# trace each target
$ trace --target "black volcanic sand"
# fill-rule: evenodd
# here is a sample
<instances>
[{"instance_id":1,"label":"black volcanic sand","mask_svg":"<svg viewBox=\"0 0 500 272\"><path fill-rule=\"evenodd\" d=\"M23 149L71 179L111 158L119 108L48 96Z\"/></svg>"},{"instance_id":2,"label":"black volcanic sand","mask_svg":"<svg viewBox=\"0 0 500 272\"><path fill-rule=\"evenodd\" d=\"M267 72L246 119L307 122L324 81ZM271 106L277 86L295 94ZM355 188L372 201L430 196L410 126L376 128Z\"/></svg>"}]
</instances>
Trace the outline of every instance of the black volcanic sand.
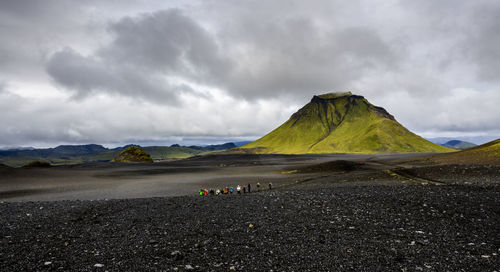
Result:
<instances>
[{"instance_id":1,"label":"black volcanic sand","mask_svg":"<svg viewBox=\"0 0 500 272\"><path fill-rule=\"evenodd\" d=\"M276 186L324 174L317 172L305 172L301 174L283 175L283 171L319 164L334 160L363 160L371 158L382 159L407 157L411 155L345 155L214 155L198 157L178 161L147 163L99 163L50 167L46 168L0 168L0 201L42 201L65 200L85 200L156 197L171 196L194 195L202 188L217 188L261 182L271 182Z\"/></svg>"},{"instance_id":2,"label":"black volcanic sand","mask_svg":"<svg viewBox=\"0 0 500 272\"><path fill-rule=\"evenodd\" d=\"M53 184L43 179L37 193L30 192L23 196L44 199L55 195L53 191L45 192L48 185L58 186L73 173L76 177L71 184L85 183L90 176L95 178L88 186L96 186L100 181L104 190L118 189L117 195L126 198L130 196L123 188L131 179L135 187L149 184L153 190L161 188L165 183L156 184L147 179L173 177L185 182L195 178L194 188L207 181L207 187L223 180L242 183L263 175L277 182L273 190L241 195L164 197L85 201L73 200L42 202L0 202L0 271L231 271L498 271L500 248L500 166L432 165L412 167L397 165L386 160L399 156L253 156L216 156L149 165L97 164L24 171L17 169L2 170L3 182L14 186L17 181L30 186L30 176L38 171L47 177L60 178ZM62 193L65 197L92 196L85 188ZM24 193L16 192L18 198Z\"/></svg>"}]
</instances>

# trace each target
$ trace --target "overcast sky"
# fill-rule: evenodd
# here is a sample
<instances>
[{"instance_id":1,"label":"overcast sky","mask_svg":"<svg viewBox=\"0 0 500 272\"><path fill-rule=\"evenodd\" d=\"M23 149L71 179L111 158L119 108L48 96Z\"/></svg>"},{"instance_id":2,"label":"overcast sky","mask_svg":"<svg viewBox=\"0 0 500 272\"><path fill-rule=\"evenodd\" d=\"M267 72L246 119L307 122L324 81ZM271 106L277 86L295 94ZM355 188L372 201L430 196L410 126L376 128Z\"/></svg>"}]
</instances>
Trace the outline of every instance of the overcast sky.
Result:
<instances>
[{"instance_id":1,"label":"overcast sky","mask_svg":"<svg viewBox=\"0 0 500 272\"><path fill-rule=\"evenodd\" d=\"M309 101L313 95L330 92L351 91L386 109L407 128L425 137L466 136L500 137L500 0L360 1L234 1L230 0L176 1L88 0L76 1L48 0L2 0L0 6L0 146L24 146L47 147L62 144L97 143L112 146L128 143L150 144L207 143L252 139L262 136L288 119L290 115Z\"/></svg>"}]
</instances>

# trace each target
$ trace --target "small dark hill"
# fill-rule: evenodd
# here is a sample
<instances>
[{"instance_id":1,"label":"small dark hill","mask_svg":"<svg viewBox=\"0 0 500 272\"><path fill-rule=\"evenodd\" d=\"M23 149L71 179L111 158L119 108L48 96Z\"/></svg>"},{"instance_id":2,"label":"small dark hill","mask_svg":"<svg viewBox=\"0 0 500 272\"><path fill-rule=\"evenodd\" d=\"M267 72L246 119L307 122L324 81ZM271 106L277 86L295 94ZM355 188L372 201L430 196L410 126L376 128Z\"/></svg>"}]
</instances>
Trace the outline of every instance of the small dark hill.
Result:
<instances>
[{"instance_id":1,"label":"small dark hill","mask_svg":"<svg viewBox=\"0 0 500 272\"><path fill-rule=\"evenodd\" d=\"M431 158L434 161L441 163L445 163L449 164L453 163L458 164L493 164L500 165L500 139L498 139L488 143L461 151L447 154L438 155Z\"/></svg>"},{"instance_id":2,"label":"small dark hill","mask_svg":"<svg viewBox=\"0 0 500 272\"><path fill-rule=\"evenodd\" d=\"M147 162L149 163L154 162L153 161L150 155L141 148L137 146L131 146L120 152L120 154L119 155L115 157L113 161L116 162Z\"/></svg>"},{"instance_id":3,"label":"small dark hill","mask_svg":"<svg viewBox=\"0 0 500 272\"><path fill-rule=\"evenodd\" d=\"M243 153L247 152L254 153L290 154L323 153L404 153L423 152L427 153L450 152L451 149L432 143L411 132L395 120L395 118L384 109L373 105L362 96L345 93L333 93L314 96L310 102L291 116L289 120L268 134L253 142L236 149Z\"/></svg>"},{"instance_id":4,"label":"small dark hill","mask_svg":"<svg viewBox=\"0 0 500 272\"><path fill-rule=\"evenodd\" d=\"M478 145L469 142L458 140L452 140L440 145L450 148L455 148L453 149L463 150L469 148L471 148L476 146Z\"/></svg>"},{"instance_id":5,"label":"small dark hill","mask_svg":"<svg viewBox=\"0 0 500 272\"><path fill-rule=\"evenodd\" d=\"M51 164L49 162L41 161L33 161L29 163L23 166L23 167L28 168L42 168L51 167Z\"/></svg>"},{"instance_id":6,"label":"small dark hill","mask_svg":"<svg viewBox=\"0 0 500 272\"><path fill-rule=\"evenodd\" d=\"M10 169L13 168L9 166L4 164L0 163L0 170Z\"/></svg>"},{"instance_id":7,"label":"small dark hill","mask_svg":"<svg viewBox=\"0 0 500 272\"><path fill-rule=\"evenodd\" d=\"M297 169L297 173L304 173L325 172L351 172L357 170L363 169L364 163L342 160L333 161L312 165Z\"/></svg>"}]
</instances>

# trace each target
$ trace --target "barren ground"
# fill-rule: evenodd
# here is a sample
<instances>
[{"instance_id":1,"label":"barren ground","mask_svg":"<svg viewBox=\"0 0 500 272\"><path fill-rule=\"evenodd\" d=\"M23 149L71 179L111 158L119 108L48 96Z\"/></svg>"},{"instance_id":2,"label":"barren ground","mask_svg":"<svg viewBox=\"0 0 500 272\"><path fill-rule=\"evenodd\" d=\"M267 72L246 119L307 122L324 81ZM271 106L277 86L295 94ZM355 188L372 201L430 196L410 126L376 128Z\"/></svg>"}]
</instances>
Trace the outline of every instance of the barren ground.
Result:
<instances>
[{"instance_id":1,"label":"barren ground","mask_svg":"<svg viewBox=\"0 0 500 272\"><path fill-rule=\"evenodd\" d=\"M487 165L404 165L392 160L410 155L370 156L366 155L308 156L240 156L233 155L196 158L182 161L147 165L98 164L44 169L2 169L0 184L0 266L3 271L42 271L46 270L81 271L226 271L230 270L249 271L499 271L500 239L498 229L500 222L500 167ZM195 195L199 188L242 184L273 181L274 190L249 194L200 197ZM62 201L38 201L66 199Z\"/></svg>"}]
</instances>

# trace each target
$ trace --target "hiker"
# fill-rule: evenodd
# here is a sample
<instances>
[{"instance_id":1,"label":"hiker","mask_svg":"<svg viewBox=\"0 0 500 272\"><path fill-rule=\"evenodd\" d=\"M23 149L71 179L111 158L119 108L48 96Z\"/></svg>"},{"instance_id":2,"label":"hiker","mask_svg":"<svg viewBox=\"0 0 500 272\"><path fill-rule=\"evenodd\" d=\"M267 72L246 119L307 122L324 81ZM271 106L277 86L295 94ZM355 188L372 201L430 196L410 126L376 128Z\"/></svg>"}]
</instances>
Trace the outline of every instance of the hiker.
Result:
<instances>
[{"instance_id":1,"label":"hiker","mask_svg":"<svg viewBox=\"0 0 500 272\"><path fill-rule=\"evenodd\" d=\"M257 191L260 191L260 187L261 185L259 181L257 184Z\"/></svg>"},{"instance_id":2,"label":"hiker","mask_svg":"<svg viewBox=\"0 0 500 272\"><path fill-rule=\"evenodd\" d=\"M224 192L224 194L228 194L229 192L229 188L227 187L225 187Z\"/></svg>"},{"instance_id":3,"label":"hiker","mask_svg":"<svg viewBox=\"0 0 500 272\"><path fill-rule=\"evenodd\" d=\"M243 193L246 194L246 188L247 187L243 186Z\"/></svg>"},{"instance_id":4,"label":"hiker","mask_svg":"<svg viewBox=\"0 0 500 272\"><path fill-rule=\"evenodd\" d=\"M204 196L207 196L208 195L208 191L206 188L203 193Z\"/></svg>"},{"instance_id":5,"label":"hiker","mask_svg":"<svg viewBox=\"0 0 500 272\"><path fill-rule=\"evenodd\" d=\"M239 184L237 187L237 193L240 194L241 194L241 187Z\"/></svg>"},{"instance_id":6,"label":"hiker","mask_svg":"<svg viewBox=\"0 0 500 272\"><path fill-rule=\"evenodd\" d=\"M272 184L273 183L269 182L269 190L273 189L272 188Z\"/></svg>"},{"instance_id":7,"label":"hiker","mask_svg":"<svg viewBox=\"0 0 500 272\"><path fill-rule=\"evenodd\" d=\"M215 193L217 194L215 195L220 195L220 189L217 189Z\"/></svg>"},{"instance_id":8,"label":"hiker","mask_svg":"<svg viewBox=\"0 0 500 272\"><path fill-rule=\"evenodd\" d=\"M203 189L200 189L199 194L201 196L203 196Z\"/></svg>"},{"instance_id":9,"label":"hiker","mask_svg":"<svg viewBox=\"0 0 500 272\"><path fill-rule=\"evenodd\" d=\"M211 194L209 195L214 195L215 193L215 191L212 187L209 192Z\"/></svg>"},{"instance_id":10,"label":"hiker","mask_svg":"<svg viewBox=\"0 0 500 272\"><path fill-rule=\"evenodd\" d=\"M251 193L251 187L252 187L250 183L248 183L248 193Z\"/></svg>"},{"instance_id":11,"label":"hiker","mask_svg":"<svg viewBox=\"0 0 500 272\"><path fill-rule=\"evenodd\" d=\"M232 187L231 188L230 186L229 191L231 194L234 192L234 188Z\"/></svg>"}]
</instances>

